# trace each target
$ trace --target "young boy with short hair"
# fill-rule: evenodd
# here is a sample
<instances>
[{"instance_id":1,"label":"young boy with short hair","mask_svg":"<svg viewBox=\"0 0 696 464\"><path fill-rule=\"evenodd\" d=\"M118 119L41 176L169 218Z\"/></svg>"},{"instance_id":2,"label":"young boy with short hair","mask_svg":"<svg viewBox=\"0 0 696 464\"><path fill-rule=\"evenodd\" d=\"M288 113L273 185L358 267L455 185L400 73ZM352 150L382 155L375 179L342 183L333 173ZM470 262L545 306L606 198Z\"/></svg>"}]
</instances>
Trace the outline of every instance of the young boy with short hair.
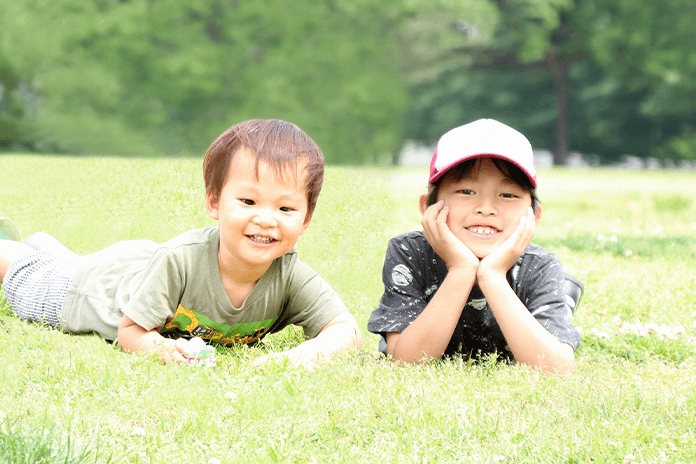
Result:
<instances>
[{"instance_id":1,"label":"young boy with short hair","mask_svg":"<svg viewBox=\"0 0 696 464\"><path fill-rule=\"evenodd\" d=\"M531 145L521 133L497 121L482 119L453 129L442 136L431 161L428 193L420 197L423 231L402 234L390 240L383 270L384 293L368 324L368 330L382 336L381 349L393 359L411 363L458 354L477 357L493 353L548 371L568 372L575 368L574 352L581 338L572 324L572 314L582 292L581 284L570 299L566 293L566 277L572 282L578 282L564 273L557 257L540 247L530 243L542 211L535 192L537 181Z\"/></svg>"},{"instance_id":2,"label":"young boy with short hair","mask_svg":"<svg viewBox=\"0 0 696 464\"><path fill-rule=\"evenodd\" d=\"M161 245L145 240L119 242L96 253L80 258L46 234L38 233L27 238L27 243L0 239L0 277L7 300L18 317L47 324L68 333L97 333L105 339L115 341L127 352L157 353L164 362L184 363L185 340L197 336L209 342L230 345L238 343L250 344L290 324L301 325L308 340L287 352L271 354L254 361L255 366L282 356L295 365L311 366L344 350L361 346L362 340L356 321L330 286L296 255L295 245L310 223L323 182L323 154L316 144L298 126L279 120L249 120L225 130L208 149L203 164L206 192L206 209L219 227L188 231Z\"/></svg>"}]
</instances>

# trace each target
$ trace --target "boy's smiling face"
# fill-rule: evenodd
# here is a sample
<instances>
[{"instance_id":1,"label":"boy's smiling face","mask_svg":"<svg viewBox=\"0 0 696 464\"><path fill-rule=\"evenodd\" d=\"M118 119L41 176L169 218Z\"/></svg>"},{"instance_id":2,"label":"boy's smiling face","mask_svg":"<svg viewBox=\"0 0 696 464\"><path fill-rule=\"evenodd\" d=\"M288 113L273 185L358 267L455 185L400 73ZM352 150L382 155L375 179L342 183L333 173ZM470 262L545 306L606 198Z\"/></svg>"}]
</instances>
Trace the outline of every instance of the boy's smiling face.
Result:
<instances>
[{"instance_id":1,"label":"boy's smiling face","mask_svg":"<svg viewBox=\"0 0 696 464\"><path fill-rule=\"evenodd\" d=\"M307 198L305 190L306 162L288 166L282 170L282 179L273 168L263 161L259 161L257 173L255 153L243 146L235 154L230 164L225 184L218 199L209 194L205 197L208 214L220 224L220 241L219 258L221 266L237 269L241 272L252 269L265 272L273 260L291 251L308 226L311 218L307 214Z\"/></svg>"},{"instance_id":2,"label":"boy's smiling face","mask_svg":"<svg viewBox=\"0 0 696 464\"><path fill-rule=\"evenodd\" d=\"M483 259L510 237L518 225L521 217L527 213L532 201L530 192L502 173L489 158L480 158L467 175L459 179L446 174L440 184L437 200L444 200L444 205L450 208L447 220L449 228L478 258ZM537 205L536 222L540 220L540 207ZM423 201L421 208L425 212Z\"/></svg>"}]
</instances>

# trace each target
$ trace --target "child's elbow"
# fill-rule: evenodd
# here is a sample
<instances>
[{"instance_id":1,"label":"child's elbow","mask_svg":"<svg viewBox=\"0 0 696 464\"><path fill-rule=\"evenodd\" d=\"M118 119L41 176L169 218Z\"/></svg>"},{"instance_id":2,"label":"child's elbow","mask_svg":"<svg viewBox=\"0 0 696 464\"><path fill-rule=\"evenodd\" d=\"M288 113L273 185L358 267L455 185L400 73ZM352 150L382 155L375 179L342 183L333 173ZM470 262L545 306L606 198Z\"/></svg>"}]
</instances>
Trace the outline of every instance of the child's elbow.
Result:
<instances>
[{"instance_id":1,"label":"child's elbow","mask_svg":"<svg viewBox=\"0 0 696 464\"><path fill-rule=\"evenodd\" d=\"M350 329L352 344L355 349L361 349L363 346L363 339L361 331L357 322L355 318L350 314Z\"/></svg>"},{"instance_id":2,"label":"child's elbow","mask_svg":"<svg viewBox=\"0 0 696 464\"><path fill-rule=\"evenodd\" d=\"M355 348L360 350L363 346L363 338L361 332L359 328L356 323L355 330Z\"/></svg>"},{"instance_id":3,"label":"child's elbow","mask_svg":"<svg viewBox=\"0 0 696 464\"><path fill-rule=\"evenodd\" d=\"M361 331L357 322L351 314L347 325L346 329L350 335L351 344L353 348L357 349L361 349L363 346L363 339Z\"/></svg>"},{"instance_id":4,"label":"child's elbow","mask_svg":"<svg viewBox=\"0 0 696 464\"><path fill-rule=\"evenodd\" d=\"M555 362L551 363L543 363L542 368L543 372L553 374L570 374L574 373L576 365L575 357L573 348L569 345L563 344L563 347L556 357Z\"/></svg>"}]
</instances>

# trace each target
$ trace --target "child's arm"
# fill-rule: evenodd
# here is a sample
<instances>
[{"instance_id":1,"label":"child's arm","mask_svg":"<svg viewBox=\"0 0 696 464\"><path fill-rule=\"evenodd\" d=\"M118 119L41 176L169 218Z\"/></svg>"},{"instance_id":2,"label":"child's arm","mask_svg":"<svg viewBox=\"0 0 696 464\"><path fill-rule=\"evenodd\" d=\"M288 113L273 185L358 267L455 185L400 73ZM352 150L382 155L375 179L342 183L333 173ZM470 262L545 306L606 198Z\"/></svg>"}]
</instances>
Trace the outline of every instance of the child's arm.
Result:
<instances>
[{"instance_id":1,"label":"child's arm","mask_svg":"<svg viewBox=\"0 0 696 464\"><path fill-rule=\"evenodd\" d=\"M137 324L127 316L124 315L118 329L118 344L124 350L131 353L148 353L157 352L160 358L165 364L171 362L182 363L186 361L183 357L183 353L186 349L187 341L183 339L174 340L165 338L155 330L146 330Z\"/></svg>"},{"instance_id":2,"label":"child's arm","mask_svg":"<svg viewBox=\"0 0 696 464\"><path fill-rule=\"evenodd\" d=\"M409 363L415 363L428 358L441 358L445 352L476 279L476 274L480 261L451 231L446 222L449 209L441 201L427 208L423 216L422 222L424 234L428 242L447 265L448 272L442 284L421 314L401 333L391 332L386 334L387 352L394 360L399 360Z\"/></svg>"},{"instance_id":3,"label":"child's arm","mask_svg":"<svg viewBox=\"0 0 696 464\"><path fill-rule=\"evenodd\" d=\"M561 342L538 322L514 292L507 280L506 273L522 254L530 242L535 230L535 219L533 210L530 208L527 215L522 217L515 231L510 238L491 254L482 260L477 272L478 284L484 294L511 351L515 359L519 362L539 368L547 372L570 372L574 370L575 362L573 348L569 345Z\"/></svg>"},{"instance_id":4,"label":"child's arm","mask_svg":"<svg viewBox=\"0 0 696 464\"><path fill-rule=\"evenodd\" d=\"M349 311L343 311L328 322L315 338L306 341L294 348L284 352L270 354L257 359L252 365L259 366L275 359L286 358L295 366L313 367L320 363L331 359L343 351L362 347L362 336L356 321Z\"/></svg>"}]
</instances>

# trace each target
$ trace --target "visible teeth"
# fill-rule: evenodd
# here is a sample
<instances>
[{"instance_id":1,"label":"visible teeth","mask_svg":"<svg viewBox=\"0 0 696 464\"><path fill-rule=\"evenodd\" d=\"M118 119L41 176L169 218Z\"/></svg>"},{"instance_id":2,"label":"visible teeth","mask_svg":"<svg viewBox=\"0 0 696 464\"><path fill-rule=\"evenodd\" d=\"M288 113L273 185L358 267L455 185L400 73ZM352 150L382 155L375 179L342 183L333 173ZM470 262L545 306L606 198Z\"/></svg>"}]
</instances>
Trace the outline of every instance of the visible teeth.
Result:
<instances>
[{"instance_id":1,"label":"visible teeth","mask_svg":"<svg viewBox=\"0 0 696 464\"><path fill-rule=\"evenodd\" d=\"M264 237L255 235L251 235L250 238L255 241L263 243L269 243L273 241L274 239L271 237Z\"/></svg>"},{"instance_id":2,"label":"visible teeth","mask_svg":"<svg viewBox=\"0 0 696 464\"><path fill-rule=\"evenodd\" d=\"M497 232L495 229L490 228L476 227L471 227L473 228L468 228L468 230L474 233L478 234L487 235L491 235Z\"/></svg>"}]
</instances>

